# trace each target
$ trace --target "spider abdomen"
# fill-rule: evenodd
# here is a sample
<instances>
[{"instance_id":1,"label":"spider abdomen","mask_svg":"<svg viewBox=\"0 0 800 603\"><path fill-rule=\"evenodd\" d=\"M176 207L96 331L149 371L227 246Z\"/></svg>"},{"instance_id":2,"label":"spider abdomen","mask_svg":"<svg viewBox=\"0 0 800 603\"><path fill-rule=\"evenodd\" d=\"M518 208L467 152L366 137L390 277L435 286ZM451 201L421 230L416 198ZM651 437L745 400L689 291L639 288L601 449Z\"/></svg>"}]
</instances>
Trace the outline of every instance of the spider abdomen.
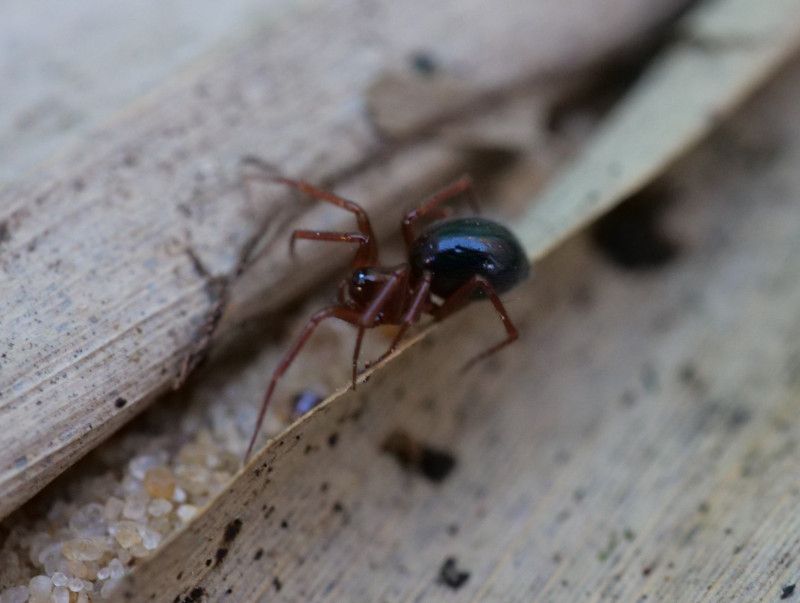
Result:
<instances>
[{"instance_id":1,"label":"spider abdomen","mask_svg":"<svg viewBox=\"0 0 800 603\"><path fill-rule=\"evenodd\" d=\"M525 279L529 272L529 263L523 248L512 232L503 226L486 218L470 217L449 219L434 223L416 238L410 251L409 260L412 269L417 276L427 272L431 274L431 292L445 299L476 275L485 278L495 291L500 294L508 291Z\"/></svg>"}]
</instances>

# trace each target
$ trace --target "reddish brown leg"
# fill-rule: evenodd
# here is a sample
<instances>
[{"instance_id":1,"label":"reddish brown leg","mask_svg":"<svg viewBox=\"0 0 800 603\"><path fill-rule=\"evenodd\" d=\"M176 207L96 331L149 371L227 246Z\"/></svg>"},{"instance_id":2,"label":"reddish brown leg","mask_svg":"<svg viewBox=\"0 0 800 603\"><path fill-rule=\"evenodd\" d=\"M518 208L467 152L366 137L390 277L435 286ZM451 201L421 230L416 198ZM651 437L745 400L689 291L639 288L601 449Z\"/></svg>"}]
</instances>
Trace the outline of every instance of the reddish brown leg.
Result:
<instances>
[{"instance_id":1,"label":"reddish brown leg","mask_svg":"<svg viewBox=\"0 0 800 603\"><path fill-rule=\"evenodd\" d=\"M376 319L387 303L393 302L393 296L399 286L401 293L407 287L408 273L408 268L402 268L395 271L388 279L383 287L375 298L363 313L358 321L359 329L356 346L353 358L353 389L356 389L356 380L358 372L358 362L363 335L365 329L376 326Z\"/></svg>"},{"instance_id":2,"label":"reddish brown leg","mask_svg":"<svg viewBox=\"0 0 800 603\"><path fill-rule=\"evenodd\" d=\"M369 236L359 233L343 233L303 230L295 230L292 234L290 240L290 253L293 258L295 254L295 244L297 239L316 240L338 242L359 243L359 251L370 242Z\"/></svg>"},{"instance_id":3,"label":"reddish brown leg","mask_svg":"<svg viewBox=\"0 0 800 603\"><path fill-rule=\"evenodd\" d=\"M478 361L491 355L518 339L518 333L511 321L500 299L491 284L483 277L475 275L446 299L439 307L434 310L434 317L438 321L443 319L457 311L467 304L472 296L477 290L481 291L489 298L498 314L502 320L507 332L507 338L498 344L489 348L466 363L461 370L466 370Z\"/></svg>"},{"instance_id":4,"label":"reddish brown leg","mask_svg":"<svg viewBox=\"0 0 800 603\"><path fill-rule=\"evenodd\" d=\"M256 425L243 462L247 463L261 429L267 408L278 380L282 377L320 322L328 318L333 317L352 323L358 323L361 314L348 308L334 307L329 307L318 312L313 315L298 338L275 369L256 421Z\"/></svg>"},{"instance_id":5,"label":"reddish brown leg","mask_svg":"<svg viewBox=\"0 0 800 603\"><path fill-rule=\"evenodd\" d=\"M267 181L286 184L320 200L328 202L354 214L361 232L368 240L360 246L354 259L353 268L371 267L377 265L378 253L377 242L366 213L360 206L355 203L303 182L282 177L265 174L262 178Z\"/></svg>"},{"instance_id":6,"label":"reddish brown leg","mask_svg":"<svg viewBox=\"0 0 800 603\"><path fill-rule=\"evenodd\" d=\"M390 347L378 360L379 363L394 352L408 329L413 323L417 321L424 308L429 295L431 281L432 277L430 273L426 272L413 295L412 300L404 316L400 327Z\"/></svg>"},{"instance_id":7,"label":"reddish brown leg","mask_svg":"<svg viewBox=\"0 0 800 603\"><path fill-rule=\"evenodd\" d=\"M437 205L460 194L466 194L475 211L478 212L478 205L477 198L475 194L471 177L465 175L455 182L427 199L418 207L408 213L402 223L402 229L407 249L409 252L415 239L415 235L412 227L412 223L423 216L432 214L440 215L444 213L446 214L443 210L436 208Z\"/></svg>"},{"instance_id":8,"label":"reddish brown leg","mask_svg":"<svg viewBox=\"0 0 800 603\"><path fill-rule=\"evenodd\" d=\"M363 325L359 325L352 363L352 389L356 391L356 382L358 374L358 364L365 328Z\"/></svg>"}]
</instances>

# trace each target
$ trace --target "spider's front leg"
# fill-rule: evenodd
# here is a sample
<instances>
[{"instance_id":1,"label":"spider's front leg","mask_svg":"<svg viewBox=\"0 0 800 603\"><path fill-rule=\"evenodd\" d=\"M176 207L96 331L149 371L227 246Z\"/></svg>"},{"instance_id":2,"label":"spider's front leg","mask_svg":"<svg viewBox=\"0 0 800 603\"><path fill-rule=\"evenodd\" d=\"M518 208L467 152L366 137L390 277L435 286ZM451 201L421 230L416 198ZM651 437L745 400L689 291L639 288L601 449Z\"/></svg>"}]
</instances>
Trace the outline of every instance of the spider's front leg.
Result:
<instances>
[{"instance_id":1,"label":"spider's front leg","mask_svg":"<svg viewBox=\"0 0 800 603\"><path fill-rule=\"evenodd\" d=\"M386 352L379 358L377 362L381 362L395 351L409 327L418 320L425 307L429 300L432 275L427 271L420 280L415 290L410 292L410 302L403 316L398 330L392 343Z\"/></svg>"},{"instance_id":2,"label":"spider's front leg","mask_svg":"<svg viewBox=\"0 0 800 603\"><path fill-rule=\"evenodd\" d=\"M255 427L244 460L244 464L248 461L262 426L268 406L278 381L289 368L302 348L320 323L325 320L332 317L340 319L350 323L357 323L361 316L359 312L349 308L337 306L332 306L316 312L309 320L302 332L280 362L274 371L257 418Z\"/></svg>"},{"instance_id":3,"label":"spider's front leg","mask_svg":"<svg viewBox=\"0 0 800 603\"><path fill-rule=\"evenodd\" d=\"M409 270L405 266L396 270L389 276L381 289L362 314L358 322L359 329L353 359L353 389L356 389L356 380L358 373L358 361L365 328L373 328L382 324L395 324L397 309L402 309L403 303L403 297L408 288Z\"/></svg>"}]
</instances>

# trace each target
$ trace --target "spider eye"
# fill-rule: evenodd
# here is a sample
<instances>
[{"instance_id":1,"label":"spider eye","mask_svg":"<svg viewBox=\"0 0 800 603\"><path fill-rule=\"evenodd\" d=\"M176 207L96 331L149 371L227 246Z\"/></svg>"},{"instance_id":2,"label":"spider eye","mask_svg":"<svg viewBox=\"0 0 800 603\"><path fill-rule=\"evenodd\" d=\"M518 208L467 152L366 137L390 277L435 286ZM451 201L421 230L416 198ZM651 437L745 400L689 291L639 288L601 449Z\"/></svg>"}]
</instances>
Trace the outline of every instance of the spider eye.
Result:
<instances>
[{"instance_id":1,"label":"spider eye","mask_svg":"<svg viewBox=\"0 0 800 603\"><path fill-rule=\"evenodd\" d=\"M367 270L363 269L358 269L353 272L351 280L353 287L357 289L363 289L366 285L368 281L368 274Z\"/></svg>"}]
</instances>

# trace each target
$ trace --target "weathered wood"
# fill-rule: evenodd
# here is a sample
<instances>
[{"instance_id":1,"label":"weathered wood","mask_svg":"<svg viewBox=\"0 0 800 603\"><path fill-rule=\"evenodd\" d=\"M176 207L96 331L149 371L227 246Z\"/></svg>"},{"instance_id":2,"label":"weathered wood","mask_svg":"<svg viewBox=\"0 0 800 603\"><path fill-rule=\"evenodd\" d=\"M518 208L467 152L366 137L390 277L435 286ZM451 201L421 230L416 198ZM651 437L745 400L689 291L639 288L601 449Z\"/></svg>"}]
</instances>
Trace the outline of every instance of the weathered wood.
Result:
<instances>
[{"instance_id":1,"label":"weathered wood","mask_svg":"<svg viewBox=\"0 0 800 603\"><path fill-rule=\"evenodd\" d=\"M291 12L274 21L264 35L207 62L155 92L104 129L2 193L2 338L6 343L0 380L0 423L15 427L0 431L0 515L6 514L124 422L171 383L185 355L215 304L184 249L191 248L213 274L224 274L234 264L239 248L268 216L273 226L266 243L300 207L283 192L261 191L247 199L240 187L237 164L244 154L255 154L289 174L320 182L336 181L344 171L360 176L343 192L374 200L370 207L393 202L392 192L429 189L459 167L458 152L419 140L394 145L371 172L366 168L384 146L364 109L364 96L372 82L387 70L407 70L410 55L421 48L430 51L444 70L464 75L465 86L491 92L554 71L586 65L673 9L679 2L666 0L641 15L620 1L583 2L579 20L546 4L510 0L503 4L402 5L386 2L367 12L358 1ZM232 317L278 308L336 263L327 253L302 272L297 272L281 250L259 265L242 284ZM592 53L582 52L564 33L578 27ZM453 27L452 14L475 27Z\"/></svg>"}]
</instances>

